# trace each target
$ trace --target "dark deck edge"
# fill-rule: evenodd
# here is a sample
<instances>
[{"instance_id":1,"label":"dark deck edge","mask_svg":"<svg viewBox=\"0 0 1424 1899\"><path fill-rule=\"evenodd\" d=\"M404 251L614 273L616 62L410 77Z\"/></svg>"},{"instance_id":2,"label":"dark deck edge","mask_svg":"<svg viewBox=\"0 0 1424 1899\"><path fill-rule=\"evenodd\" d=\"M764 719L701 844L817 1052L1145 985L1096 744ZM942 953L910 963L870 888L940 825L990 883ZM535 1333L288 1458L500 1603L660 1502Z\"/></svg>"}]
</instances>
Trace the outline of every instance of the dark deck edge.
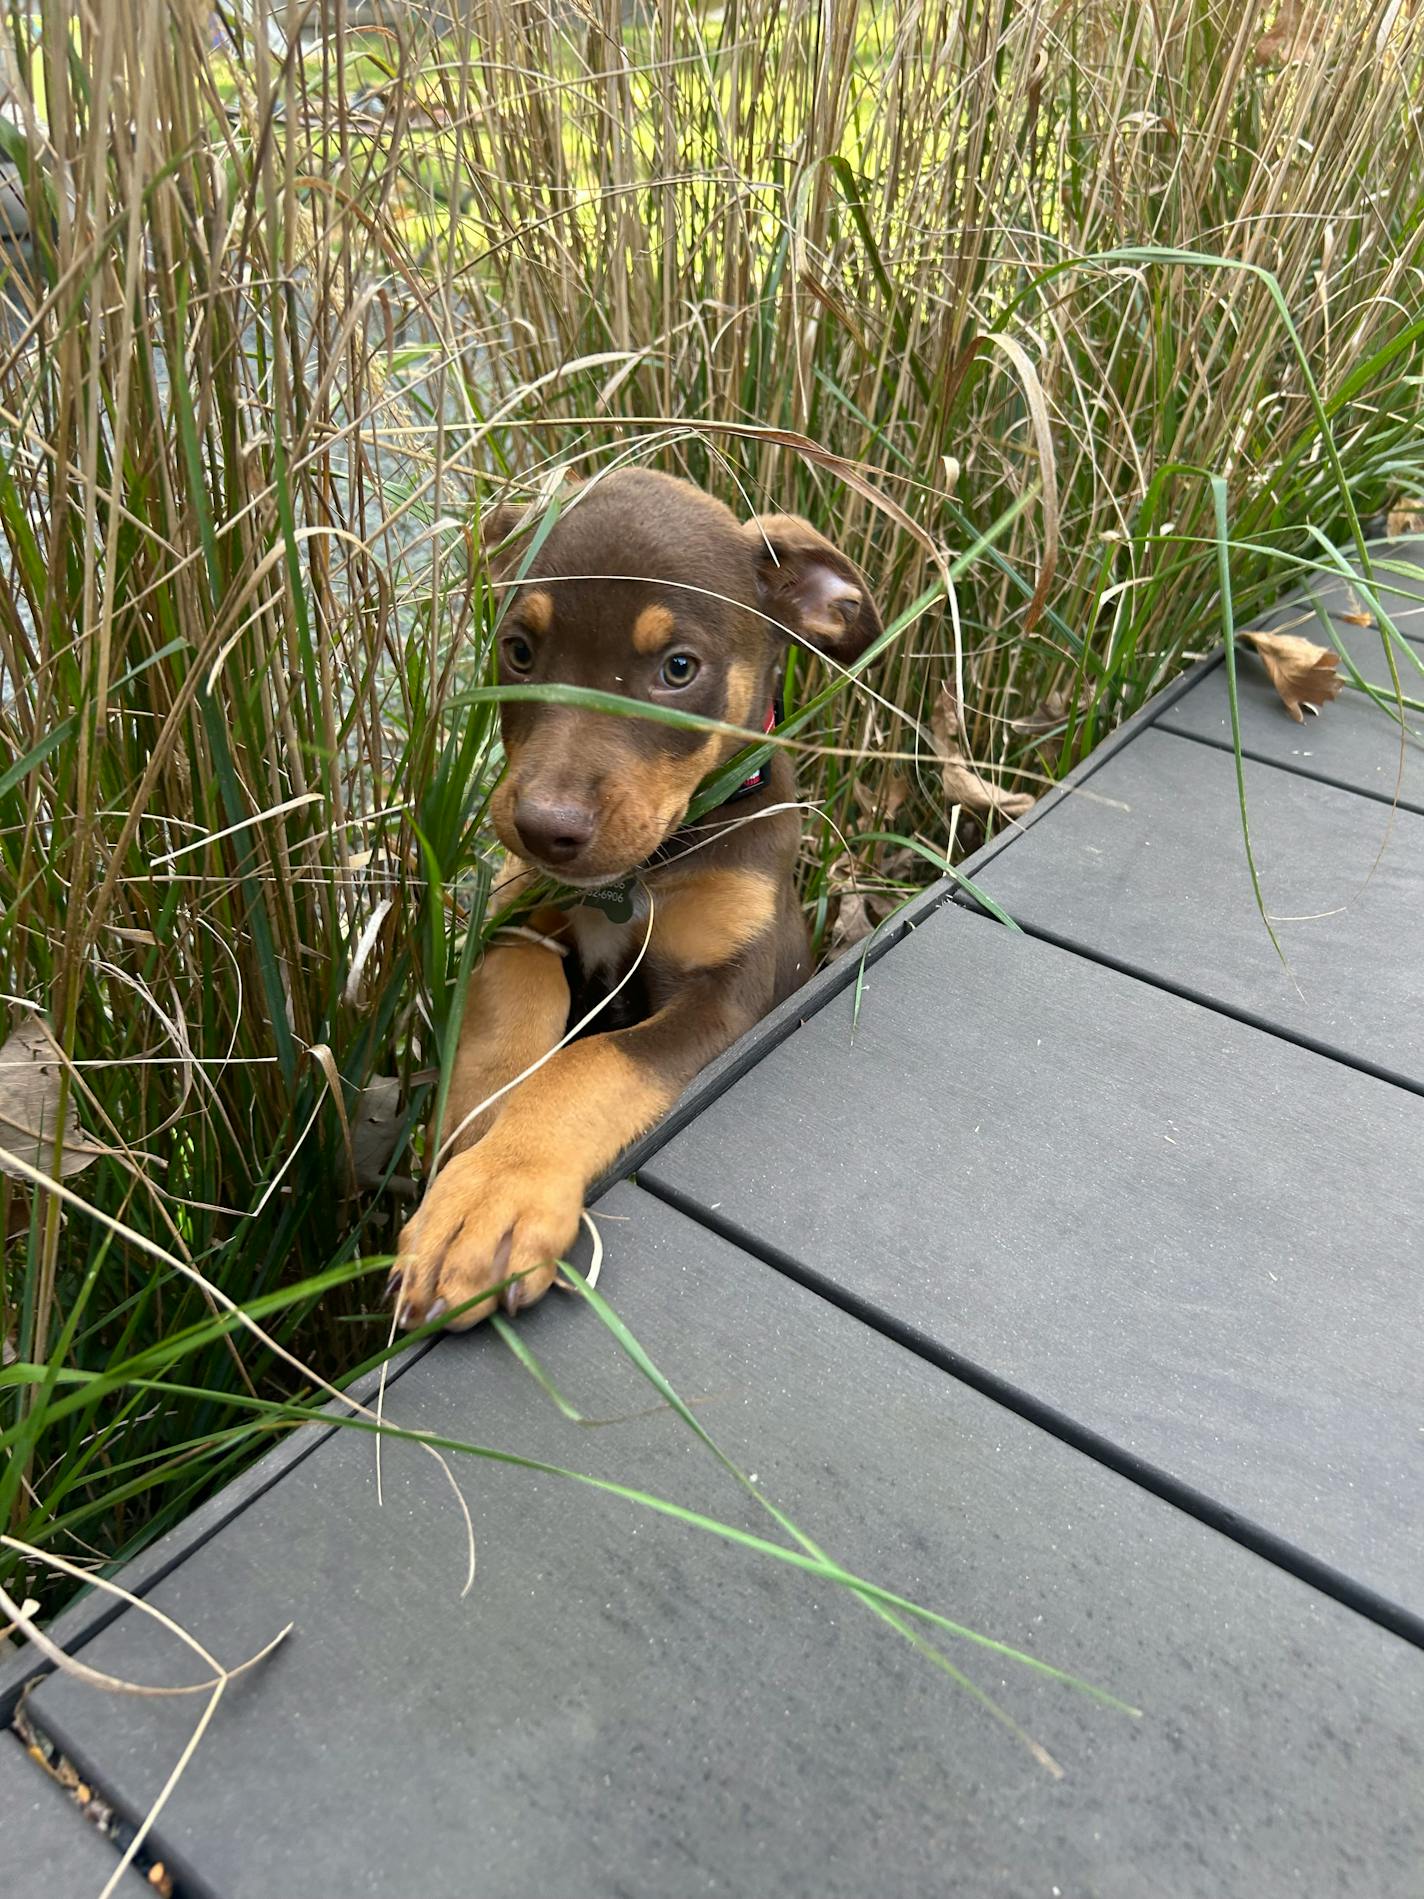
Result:
<instances>
[{"instance_id":1,"label":"dark deck edge","mask_svg":"<svg viewBox=\"0 0 1424 1899\"><path fill-rule=\"evenodd\" d=\"M1402 793L1398 796L1348 781L1325 771L1277 758L1243 744L1241 750L1243 759L1277 768L1335 789L1379 803L1388 808L1424 814L1424 796L1417 798ZM1212 737L1192 730L1174 721L1169 708L1156 724L1160 730L1224 752L1234 757L1236 750L1229 739Z\"/></svg>"},{"instance_id":2,"label":"dark deck edge","mask_svg":"<svg viewBox=\"0 0 1424 1899\"><path fill-rule=\"evenodd\" d=\"M34 1732L68 1762L82 1781L133 1830L142 1825L148 1810L117 1794L102 1764L83 1741L57 1731L30 1717ZM142 1852L148 1859L161 1863L179 1899L223 1899L222 1892L201 1874L166 1830L171 1815L163 1812L143 1841ZM153 1890L144 1872L132 1862L123 1884L116 1890L121 1898L144 1887ZM117 1865L122 1849L111 1839L107 1840ZM53 1899L82 1899L78 1893L53 1894ZM86 1824L76 1808L76 1817L81 1825Z\"/></svg>"},{"instance_id":3,"label":"dark deck edge","mask_svg":"<svg viewBox=\"0 0 1424 1899\"><path fill-rule=\"evenodd\" d=\"M128 1592L142 1597L312 1453L342 1426L315 1421L293 1427L277 1444L184 1519L127 1562L114 1574ZM72 1655L127 1610L127 1603L90 1586L46 1628L50 1638ZM0 1730L9 1726L15 1709L29 1686L55 1671L55 1665L15 1635L16 1653L0 1660ZM389 1363L387 1389L436 1342L430 1337L415 1344ZM351 1396L364 1404L374 1396L379 1383L379 1369L355 1381L350 1388ZM335 1420L347 1409L334 1399L321 1409Z\"/></svg>"},{"instance_id":4,"label":"dark deck edge","mask_svg":"<svg viewBox=\"0 0 1424 1899\"><path fill-rule=\"evenodd\" d=\"M855 981L861 969L869 968L952 897L956 885L946 878L926 887L908 905L870 937L826 965L702 1070L665 1116L622 1155L614 1168L596 1183L590 1202L620 1180L626 1179L764 1057L807 1022Z\"/></svg>"},{"instance_id":5,"label":"dark deck edge","mask_svg":"<svg viewBox=\"0 0 1424 1899\"><path fill-rule=\"evenodd\" d=\"M780 1249L750 1233L667 1183L648 1181L641 1188L740 1249L982 1395L1266 1561L1406 1641L1424 1649L1424 1618L1221 1503L1214 1497L1144 1459L1009 1380L949 1348Z\"/></svg>"},{"instance_id":6,"label":"dark deck edge","mask_svg":"<svg viewBox=\"0 0 1424 1899\"><path fill-rule=\"evenodd\" d=\"M95 1824L70 1797L67 1787L61 1787L31 1755L25 1742L14 1729L0 1724L0 1747L14 1747L25 1764L20 1775L35 1774L40 1784L51 1787L57 1806L67 1806L70 1829L99 1842L96 1860L108 1849L117 1868L123 1849L114 1836ZM148 1882L137 1866L131 1863L117 1889L120 1899L136 1899ZM122 1814L123 1806L114 1806L115 1814ZM53 1862L48 1872L53 1881ZM66 1895L55 1895L55 1899L66 1899ZM140 1821L132 1821L136 1828ZM100 1867L95 1867L95 1877Z\"/></svg>"}]
</instances>

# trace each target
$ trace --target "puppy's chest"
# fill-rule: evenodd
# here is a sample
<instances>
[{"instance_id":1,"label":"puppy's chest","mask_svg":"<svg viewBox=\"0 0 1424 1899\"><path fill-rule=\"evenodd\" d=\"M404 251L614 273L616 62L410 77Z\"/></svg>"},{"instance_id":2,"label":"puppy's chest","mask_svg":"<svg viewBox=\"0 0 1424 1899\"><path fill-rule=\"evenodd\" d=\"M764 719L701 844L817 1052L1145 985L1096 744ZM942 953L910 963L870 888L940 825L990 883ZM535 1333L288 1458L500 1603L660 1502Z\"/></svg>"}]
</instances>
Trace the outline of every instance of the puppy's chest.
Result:
<instances>
[{"instance_id":1,"label":"puppy's chest","mask_svg":"<svg viewBox=\"0 0 1424 1899\"><path fill-rule=\"evenodd\" d=\"M575 952L585 979L611 985L624 974L636 955L647 931L647 912L621 922L614 922L600 909L592 905L581 905L568 912Z\"/></svg>"},{"instance_id":2,"label":"puppy's chest","mask_svg":"<svg viewBox=\"0 0 1424 1899\"><path fill-rule=\"evenodd\" d=\"M647 914L624 923L614 922L590 905L568 912L573 952L568 970L571 999L569 1027L597 1011L583 1033L590 1034L632 1026L646 1018L651 1009L651 957L644 956L636 970L632 970L647 931Z\"/></svg>"}]
</instances>

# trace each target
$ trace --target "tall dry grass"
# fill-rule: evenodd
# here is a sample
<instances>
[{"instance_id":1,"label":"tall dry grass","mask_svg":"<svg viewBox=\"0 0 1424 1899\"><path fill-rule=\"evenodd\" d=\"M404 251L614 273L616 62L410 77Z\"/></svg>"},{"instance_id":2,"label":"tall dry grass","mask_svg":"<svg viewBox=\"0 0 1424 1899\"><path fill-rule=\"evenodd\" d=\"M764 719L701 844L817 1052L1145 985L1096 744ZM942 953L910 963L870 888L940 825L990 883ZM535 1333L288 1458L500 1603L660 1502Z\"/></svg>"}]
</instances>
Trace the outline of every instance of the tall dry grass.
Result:
<instances>
[{"instance_id":1,"label":"tall dry grass","mask_svg":"<svg viewBox=\"0 0 1424 1899\"><path fill-rule=\"evenodd\" d=\"M287 1374L152 1249L193 1265L288 1345L339 1371L378 1351L365 1263L383 1250L491 896L480 825L499 761L490 708L464 696L484 675L492 611L471 548L482 494L638 455L687 472L740 505L804 510L842 539L905 629L868 684L834 697L812 722L805 894L821 940L848 926L846 836L891 834L857 856L872 915L926 868L911 846L958 852L991 822L996 798L1039 791L1220 631L1212 477L1223 483L1240 617L1376 509L1420 488L1420 23L1404 5L1256 5L814 4L472 5L457 18L404 6L365 26L342 1L218 9L177 0L53 0L4 12L8 123L0 128L33 236L7 245L0 392L0 990L47 1138L0 1137L21 1163L4 1176L0 1524L88 1563L107 1563L174 1519L283 1424L253 1401L292 1395ZM970 753L994 795L954 805L934 753L951 741ZM71 1184L97 1219L33 1189L69 1119ZM995 531L946 597L938 560ZM793 708L825 683L799 665L789 684Z\"/></svg>"}]
</instances>

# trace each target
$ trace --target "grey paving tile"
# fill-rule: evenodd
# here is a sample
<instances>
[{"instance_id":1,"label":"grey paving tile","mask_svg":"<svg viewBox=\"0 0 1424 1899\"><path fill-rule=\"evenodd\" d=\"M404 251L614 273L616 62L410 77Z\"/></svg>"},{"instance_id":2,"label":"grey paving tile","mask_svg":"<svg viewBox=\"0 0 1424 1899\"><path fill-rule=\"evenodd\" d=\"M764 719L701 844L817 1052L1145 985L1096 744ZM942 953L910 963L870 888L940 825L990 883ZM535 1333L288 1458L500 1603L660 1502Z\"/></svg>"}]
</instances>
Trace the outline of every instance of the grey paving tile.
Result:
<instances>
[{"instance_id":1,"label":"grey paving tile","mask_svg":"<svg viewBox=\"0 0 1424 1899\"><path fill-rule=\"evenodd\" d=\"M1228 752L1149 728L1044 819L973 870L975 881L1025 927L1262 1022L1418 1088L1424 1085L1424 817L1251 760L1244 767L1251 835L1266 898L1288 966L1277 956L1257 911L1243 848L1234 759Z\"/></svg>"},{"instance_id":2,"label":"grey paving tile","mask_svg":"<svg viewBox=\"0 0 1424 1899\"><path fill-rule=\"evenodd\" d=\"M218 1899L297 1891L436 1895L931 1894L1261 1895L1414 1894L1424 1835L1420 1652L1034 1428L631 1186L605 1201L606 1293L732 1456L831 1553L863 1574L1083 1673L1145 1709L1135 1722L960 1643L953 1653L1061 1763L1059 1781L892 1631L836 1590L615 1499L516 1469L462 1463L481 1548L475 1591L461 1601L462 1537L446 1485L414 1448L387 1450L385 1508L376 1508L370 1439L338 1433L156 1587L160 1604L233 1660L294 1619L287 1647L231 1691L159 1828L166 1855ZM552 1297L520 1326L526 1344L599 1429L565 1424L492 1333L444 1343L401 1380L393 1416L587 1469L763 1529L766 1521L669 1413L647 1413L650 1391L583 1307ZM33 1713L135 1807L151 1798L191 1727L192 1708L95 1696L58 1679L33 1696ZM160 1681L184 1668L150 1620L125 1613L84 1651L94 1663Z\"/></svg>"},{"instance_id":3,"label":"grey paving tile","mask_svg":"<svg viewBox=\"0 0 1424 1899\"><path fill-rule=\"evenodd\" d=\"M1424 1444L1424 1277L1418 1268L1424 1099L952 905L936 913L868 975L854 1032L852 996L837 1000L648 1162L639 1177L1033 1399L1424 1619L1424 1521L1417 1506Z\"/></svg>"},{"instance_id":4,"label":"grey paving tile","mask_svg":"<svg viewBox=\"0 0 1424 1899\"><path fill-rule=\"evenodd\" d=\"M7 1899L97 1899L118 1862L117 1850L90 1825L69 1798L25 1753L22 1745L12 1732L0 1732L0 1882ZM128 1899L138 1899L148 1888L136 1874L128 1873L117 1890Z\"/></svg>"},{"instance_id":5,"label":"grey paving tile","mask_svg":"<svg viewBox=\"0 0 1424 1899\"><path fill-rule=\"evenodd\" d=\"M1418 810L1424 810L1424 715L1406 707L1398 716L1385 713L1365 695L1349 687L1318 717L1307 715L1303 725L1290 720L1259 662L1244 648L1238 657L1238 699L1244 755ZM1217 667L1165 710L1157 722L1160 728L1229 748L1233 745L1225 668ZM1363 678L1389 696L1395 692L1379 630L1337 625L1336 636ZM1424 645L1394 649L1402 696L1424 701Z\"/></svg>"}]
</instances>

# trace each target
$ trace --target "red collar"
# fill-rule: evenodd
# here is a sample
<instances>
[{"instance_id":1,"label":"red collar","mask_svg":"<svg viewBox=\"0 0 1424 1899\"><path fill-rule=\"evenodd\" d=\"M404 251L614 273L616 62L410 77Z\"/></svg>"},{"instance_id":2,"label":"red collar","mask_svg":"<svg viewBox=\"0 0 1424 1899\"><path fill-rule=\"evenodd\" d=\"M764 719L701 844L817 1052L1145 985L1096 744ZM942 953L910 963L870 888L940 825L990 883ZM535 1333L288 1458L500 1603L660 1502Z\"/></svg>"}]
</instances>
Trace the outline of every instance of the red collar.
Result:
<instances>
[{"instance_id":1,"label":"red collar","mask_svg":"<svg viewBox=\"0 0 1424 1899\"><path fill-rule=\"evenodd\" d=\"M768 782L770 774L770 761L768 760L751 773L736 790L731 793L724 803L738 801L763 787ZM778 696L768 709L762 730L769 735L781 721L783 715Z\"/></svg>"}]
</instances>

